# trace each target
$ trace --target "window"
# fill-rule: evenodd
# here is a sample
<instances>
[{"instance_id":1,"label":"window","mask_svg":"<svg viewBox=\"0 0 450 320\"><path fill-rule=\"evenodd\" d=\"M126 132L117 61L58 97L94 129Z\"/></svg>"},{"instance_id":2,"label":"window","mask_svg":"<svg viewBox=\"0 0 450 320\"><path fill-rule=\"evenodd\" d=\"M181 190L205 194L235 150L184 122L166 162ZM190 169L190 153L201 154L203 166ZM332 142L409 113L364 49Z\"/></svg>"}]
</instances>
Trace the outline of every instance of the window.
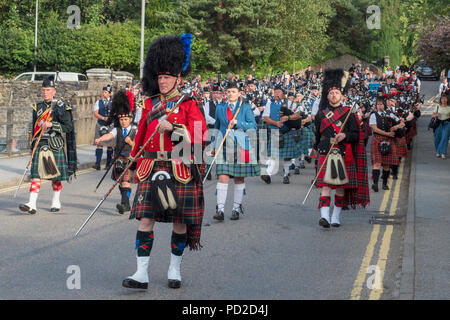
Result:
<instances>
[{"instance_id":1,"label":"window","mask_svg":"<svg viewBox=\"0 0 450 320\"><path fill-rule=\"evenodd\" d=\"M43 80L48 78L50 76L54 74L50 74L50 73L48 74L35 74L34 81L43 81Z\"/></svg>"},{"instance_id":2,"label":"window","mask_svg":"<svg viewBox=\"0 0 450 320\"><path fill-rule=\"evenodd\" d=\"M20 76L15 80L17 81L31 81L32 79L32 75L31 73L29 74L24 74Z\"/></svg>"},{"instance_id":3,"label":"window","mask_svg":"<svg viewBox=\"0 0 450 320\"><path fill-rule=\"evenodd\" d=\"M87 77L84 75L78 75L78 81L88 81Z\"/></svg>"}]
</instances>

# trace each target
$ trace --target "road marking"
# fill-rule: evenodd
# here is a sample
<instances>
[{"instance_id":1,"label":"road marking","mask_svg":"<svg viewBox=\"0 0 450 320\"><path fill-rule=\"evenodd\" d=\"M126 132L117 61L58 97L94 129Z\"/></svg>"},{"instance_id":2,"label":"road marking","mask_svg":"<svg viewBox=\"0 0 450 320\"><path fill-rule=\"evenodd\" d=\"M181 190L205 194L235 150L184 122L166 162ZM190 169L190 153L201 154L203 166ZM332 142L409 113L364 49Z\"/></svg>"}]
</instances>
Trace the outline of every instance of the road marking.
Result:
<instances>
[{"instance_id":1,"label":"road marking","mask_svg":"<svg viewBox=\"0 0 450 320\"><path fill-rule=\"evenodd\" d=\"M379 283L381 284L381 288L375 288L371 291L369 296L369 300L379 300L383 292L383 282L390 246L394 225L388 225L385 230L380 247L379 258L376 264L379 268L380 274ZM403 175L404 161L402 161L399 171L398 179L396 182L395 189L393 195L389 213L389 216L395 216L398 204L400 192L400 188Z\"/></svg>"},{"instance_id":2,"label":"road marking","mask_svg":"<svg viewBox=\"0 0 450 320\"><path fill-rule=\"evenodd\" d=\"M375 247L377 243L380 230L380 225L375 224L372 231L369 242L366 249L356 280L355 280L350 298L352 300L360 300L364 282L366 278L367 272L374 254ZM391 179L388 182L389 189L387 192L385 191L379 210L382 215L385 211L386 210L391 191Z\"/></svg>"},{"instance_id":3,"label":"road marking","mask_svg":"<svg viewBox=\"0 0 450 320\"><path fill-rule=\"evenodd\" d=\"M95 169L91 168L75 172L77 176L85 174L91 172L96 171ZM13 187L9 187L2 189L0 189L0 194L16 190L17 188L17 186L11 186ZM26 182L28 183L22 183L20 189L23 189L30 186L31 184L31 182ZM41 185L47 183L51 181L49 180L43 180L42 182L41 180Z\"/></svg>"}]
</instances>

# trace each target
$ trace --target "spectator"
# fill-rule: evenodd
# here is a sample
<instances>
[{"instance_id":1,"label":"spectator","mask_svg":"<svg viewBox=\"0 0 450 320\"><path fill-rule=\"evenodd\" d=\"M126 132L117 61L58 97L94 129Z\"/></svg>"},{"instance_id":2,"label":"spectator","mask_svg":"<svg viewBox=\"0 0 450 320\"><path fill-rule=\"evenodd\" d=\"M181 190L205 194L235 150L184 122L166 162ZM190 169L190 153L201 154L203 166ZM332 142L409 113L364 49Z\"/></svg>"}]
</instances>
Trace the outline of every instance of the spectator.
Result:
<instances>
[{"instance_id":1,"label":"spectator","mask_svg":"<svg viewBox=\"0 0 450 320\"><path fill-rule=\"evenodd\" d=\"M439 89L439 96L440 96L449 89L448 78L446 77L443 78L443 83L440 84Z\"/></svg>"},{"instance_id":2,"label":"spectator","mask_svg":"<svg viewBox=\"0 0 450 320\"><path fill-rule=\"evenodd\" d=\"M439 104L433 112L432 117L438 117L439 122L439 126L435 129L434 136L434 141L436 152L436 157L439 158L446 159L448 145L448 141L450 136L450 113L449 100L450 90L448 90L442 94L440 98Z\"/></svg>"},{"instance_id":3,"label":"spectator","mask_svg":"<svg viewBox=\"0 0 450 320\"><path fill-rule=\"evenodd\" d=\"M98 119L97 122L95 132L95 139L99 138L104 134L109 133L109 127L107 123L111 107L111 99L112 87L110 85L103 87L102 94L102 98L96 101L94 108L94 117ZM97 144L97 148L95 153L96 157L96 164L92 167L97 170L100 170L100 165L103 153L103 147L106 146L107 148L107 164L105 169L107 169L111 162L113 153L112 142L108 141L109 142L102 142L101 144Z\"/></svg>"}]
</instances>

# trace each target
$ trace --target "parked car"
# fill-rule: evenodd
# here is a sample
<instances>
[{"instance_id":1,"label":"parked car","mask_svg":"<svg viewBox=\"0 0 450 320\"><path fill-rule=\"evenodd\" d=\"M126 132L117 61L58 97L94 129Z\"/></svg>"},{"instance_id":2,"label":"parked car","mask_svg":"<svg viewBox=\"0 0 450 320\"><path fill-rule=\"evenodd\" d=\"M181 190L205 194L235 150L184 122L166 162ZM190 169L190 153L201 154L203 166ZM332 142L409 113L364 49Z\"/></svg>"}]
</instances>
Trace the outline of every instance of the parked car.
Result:
<instances>
[{"instance_id":1,"label":"parked car","mask_svg":"<svg viewBox=\"0 0 450 320\"><path fill-rule=\"evenodd\" d=\"M14 81L38 81L40 82L52 75L54 76L56 81L69 82L87 82L88 80L87 76L83 74L79 73L69 72L27 72L21 74L14 79Z\"/></svg>"},{"instance_id":2,"label":"parked car","mask_svg":"<svg viewBox=\"0 0 450 320\"><path fill-rule=\"evenodd\" d=\"M416 70L417 72L417 76L421 79L432 79L436 81L440 81L440 71L438 71L435 67L428 65L425 61L421 61L418 65Z\"/></svg>"},{"instance_id":3,"label":"parked car","mask_svg":"<svg viewBox=\"0 0 450 320\"><path fill-rule=\"evenodd\" d=\"M92 68L94 69L90 69L86 70L86 73L89 79L100 79L105 80L107 79L111 81L121 81L132 82L134 77L134 75L128 72L124 71L115 71L110 69L102 68Z\"/></svg>"}]
</instances>

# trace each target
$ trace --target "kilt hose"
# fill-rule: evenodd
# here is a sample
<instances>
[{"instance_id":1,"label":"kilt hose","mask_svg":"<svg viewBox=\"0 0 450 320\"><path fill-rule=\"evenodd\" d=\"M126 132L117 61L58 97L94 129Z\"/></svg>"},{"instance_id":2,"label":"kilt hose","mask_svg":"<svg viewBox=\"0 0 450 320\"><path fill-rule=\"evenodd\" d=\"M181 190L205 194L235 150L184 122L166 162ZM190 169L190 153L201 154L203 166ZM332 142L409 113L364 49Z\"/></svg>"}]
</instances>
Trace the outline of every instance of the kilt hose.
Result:
<instances>
[{"instance_id":1,"label":"kilt hose","mask_svg":"<svg viewBox=\"0 0 450 320\"><path fill-rule=\"evenodd\" d=\"M284 134L280 133L280 137L278 157L280 159L291 159L300 157L302 153L300 149L301 139L297 142L295 140L293 136L300 133L299 130L291 130ZM272 155L272 148L271 144L272 134L268 133L267 150L268 157L277 158L277 155ZM277 130L276 128L271 130Z\"/></svg>"},{"instance_id":2,"label":"kilt hose","mask_svg":"<svg viewBox=\"0 0 450 320\"><path fill-rule=\"evenodd\" d=\"M54 181L68 181L68 166L65 153L64 148L62 148L58 151L52 151L55 159L56 165L61 175L50 180ZM47 140L41 140L33 156L31 167L30 176L31 179L41 179L39 175L38 168L40 148L43 146L48 146Z\"/></svg>"},{"instance_id":3,"label":"kilt hose","mask_svg":"<svg viewBox=\"0 0 450 320\"><path fill-rule=\"evenodd\" d=\"M151 202L151 180L152 174L162 170L168 172L173 178L172 170L172 165L170 161L156 161L151 174L146 180L139 182L137 188L130 215L130 219L136 218L139 221L143 217L153 219L158 222L187 224L187 241L191 250L197 250L201 248L200 241L202 221L204 213L204 204L203 187L201 183L196 183L193 178L190 182L184 184L172 178L174 182L178 197L180 210L174 217L170 217L158 215L153 212Z\"/></svg>"},{"instance_id":4,"label":"kilt hose","mask_svg":"<svg viewBox=\"0 0 450 320\"><path fill-rule=\"evenodd\" d=\"M345 164L346 170L349 180L347 184L339 186L337 185L331 185L324 182L325 173L327 164L325 163L317 178L317 186L320 188L325 187L329 187L332 189L336 189L342 187L345 189L355 189L357 186L357 178L356 180L357 170L355 165L353 161L351 164ZM325 160L326 156L327 155L320 155L318 167L318 171L320 169Z\"/></svg>"},{"instance_id":5,"label":"kilt hose","mask_svg":"<svg viewBox=\"0 0 450 320\"><path fill-rule=\"evenodd\" d=\"M309 127L305 127L301 129L301 138L299 143L299 147L301 154L308 155L309 155L309 149L313 148L315 137L314 133L312 130L312 125L307 126Z\"/></svg>"},{"instance_id":6,"label":"kilt hose","mask_svg":"<svg viewBox=\"0 0 450 320\"><path fill-rule=\"evenodd\" d=\"M399 165L399 158L397 150L397 146L393 138L375 134L372 136L371 147L371 157L372 165L379 163L383 165ZM379 150L379 146L382 141L388 141L391 147L391 152L387 155L382 155Z\"/></svg>"},{"instance_id":7,"label":"kilt hose","mask_svg":"<svg viewBox=\"0 0 450 320\"><path fill-rule=\"evenodd\" d=\"M395 139L395 143L397 150L397 156L400 157L406 157L408 156L407 145L407 140L405 135L404 137Z\"/></svg>"}]
</instances>

